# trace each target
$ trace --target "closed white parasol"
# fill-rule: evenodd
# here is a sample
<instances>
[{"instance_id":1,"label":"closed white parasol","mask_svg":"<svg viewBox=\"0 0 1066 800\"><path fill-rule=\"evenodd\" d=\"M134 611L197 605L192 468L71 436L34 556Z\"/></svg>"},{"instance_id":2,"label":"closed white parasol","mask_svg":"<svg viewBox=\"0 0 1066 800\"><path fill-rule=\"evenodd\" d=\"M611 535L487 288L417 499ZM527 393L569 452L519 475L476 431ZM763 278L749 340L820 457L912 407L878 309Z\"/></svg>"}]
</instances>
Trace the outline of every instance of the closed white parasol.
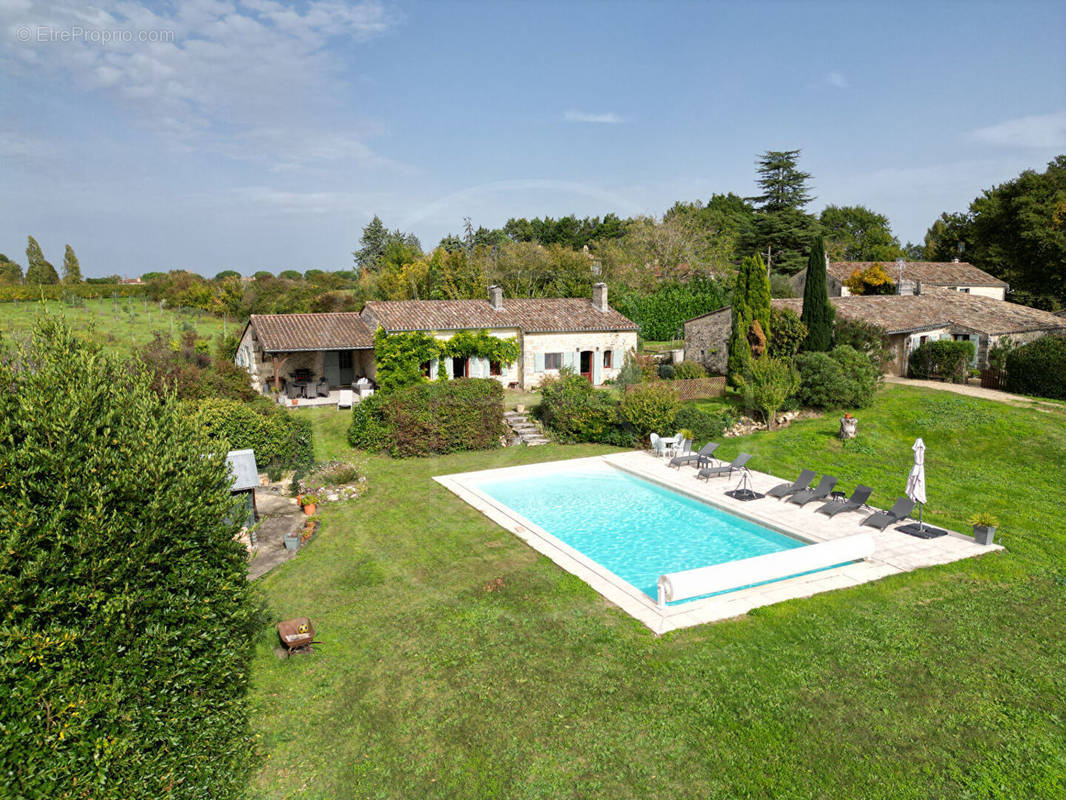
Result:
<instances>
[{"instance_id":1,"label":"closed white parasol","mask_svg":"<svg viewBox=\"0 0 1066 800\"><path fill-rule=\"evenodd\" d=\"M924 530L924 525L922 519L922 508L926 501L926 484L924 463L925 447L923 440L919 437L912 447L914 454L914 464L908 476L905 493L912 500L919 505L919 520L918 531Z\"/></svg>"}]
</instances>

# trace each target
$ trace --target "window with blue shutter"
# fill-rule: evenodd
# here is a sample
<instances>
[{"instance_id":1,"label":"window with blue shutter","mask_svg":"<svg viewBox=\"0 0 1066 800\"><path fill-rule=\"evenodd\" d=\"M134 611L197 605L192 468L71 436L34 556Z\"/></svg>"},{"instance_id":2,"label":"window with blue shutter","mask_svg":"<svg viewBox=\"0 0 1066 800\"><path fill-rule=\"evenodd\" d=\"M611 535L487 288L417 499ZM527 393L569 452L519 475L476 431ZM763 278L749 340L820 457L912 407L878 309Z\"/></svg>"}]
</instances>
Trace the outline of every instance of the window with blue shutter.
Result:
<instances>
[{"instance_id":1,"label":"window with blue shutter","mask_svg":"<svg viewBox=\"0 0 1066 800\"><path fill-rule=\"evenodd\" d=\"M540 373L545 371L545 354L541 353L534 353L534 373Z\"/></svg>"}]
</instances>

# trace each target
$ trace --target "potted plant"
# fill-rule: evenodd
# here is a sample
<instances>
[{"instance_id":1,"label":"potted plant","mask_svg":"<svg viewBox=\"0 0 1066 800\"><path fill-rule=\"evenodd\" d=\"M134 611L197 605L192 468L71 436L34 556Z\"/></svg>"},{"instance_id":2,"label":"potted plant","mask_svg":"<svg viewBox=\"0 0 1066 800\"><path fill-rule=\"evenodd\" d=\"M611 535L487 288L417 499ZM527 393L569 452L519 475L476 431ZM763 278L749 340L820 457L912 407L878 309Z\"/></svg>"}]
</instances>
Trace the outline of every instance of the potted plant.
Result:
<instances>
[{"instance_id":1,"label":"potted plant","mask_svg":"<svg viewBox=\"0 0 1066 800\"><path fill-rule=\"evenodd\" d=\"M289 531L284 538L284 545L287 551L295 551L299 549L301 542L301 536L299 531Z\"/></svg>"},{"instance_id":2,"label":"potted plant","mask_svg":"<svg viewBox=\"0 0 1066 800\"><path fill-rule=\"evenodd\" d=\"M974 537L976 543L987 546L993 544L994 535L998 525L998 519L992 514L985 512L981 512L970 517L969 522L973 527Z\"/></svg>"},{"instance_id":3,"label":"potted plant","mask_svg":"<svg viewBox=\"0 0 1066 800\"><path fill-rule=\"evenodd\" d=\"M316 515L306 518L304 527L300 537L301 543L305 543L312 539L316 533L319 525L319 519Z\"/></svg>"},{"instance_id":4,"label":"potted plant","mask_svg":"<svg viewBox=\"0 0 1066 800\"><path fill-rule=\"evenodd\" d=\"M309 516L315 514L317 505L319 498L316 494L306 494L302 496L301 503L305 514Z\"/></svg>"}]
</instances>

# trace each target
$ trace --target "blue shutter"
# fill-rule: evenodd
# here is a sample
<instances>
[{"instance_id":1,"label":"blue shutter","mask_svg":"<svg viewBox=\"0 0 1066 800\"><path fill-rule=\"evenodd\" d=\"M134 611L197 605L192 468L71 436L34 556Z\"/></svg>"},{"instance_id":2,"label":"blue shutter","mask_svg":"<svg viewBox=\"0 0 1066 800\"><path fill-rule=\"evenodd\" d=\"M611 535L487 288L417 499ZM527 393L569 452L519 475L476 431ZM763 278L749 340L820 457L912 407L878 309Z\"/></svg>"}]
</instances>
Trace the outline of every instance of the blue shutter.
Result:
<instances>
[{"instance_id":1,"label":"blue shutter","mask_svg":"<svg viewBox=\"0 0 1066 800\"><path fill-rule=\"evenodd\" d=\"M444 360L444 366L445 370L446 378L451 379L453 371L453 361L451 357L446 357Z\"/></svg>"},{"instance_id":2,"label":"blue shutter","mask_svg":"<svg viewBox=\"0 0 1066 800\"><path fill-rule=\"evenodd\" d=\"M540 373L544 372L545 366L545 358L543 353L534 353L534 373Z\"/></svg>"},{"instance_id":3,"label":"blue shutter","mask_svg":"<svg viewBox=\"0 0 1066 800\"><path fill-rule=\"evenodd\" d=\"M563 352L562 357L562 367L568 367L572 369L575 367L575 353L568 350Z\"/></svg>"},{"instance_id":4,"label":"blue shutter","mask_svg":"<svg viewBox=\"0 0 1066 800\"><path fill-rule=\"evenodd\" d=\"M623 366L625 353L620 349L614 349L612 357L612 369L619 369Z\"/></svg>"},{"instance_id":5,"label":"blue shutter","mask_svg":"<svg viewBox=\"0 0 1066 800\"><path fill-rule=\"evenodd\" d=\"M431 359L429 367L429 380L436 380L438 376L439 363L438 359Z\"/></svg>"},{"instance_id":6,"label":"blue shutter","mask_svg":"<svg viewBox=\"0 0 1066 800\"><path fill-rule=\"evenodd\" d=\"M603 381L603 352L599 351L595 351L592 355L592 381L593 385L600 385Z\"/></svg>"},{"instance_id":7,"label":"blue shutter","mask_svg":"<svg viewBox=\"0 0 1066 800\"><path fill-rule=\"evenodd\" d=\"M468 373L470 378L478 378L483 377L481 366L481 359L478 357L469 357L468 362Z\"/></svg>"}]
</instances>

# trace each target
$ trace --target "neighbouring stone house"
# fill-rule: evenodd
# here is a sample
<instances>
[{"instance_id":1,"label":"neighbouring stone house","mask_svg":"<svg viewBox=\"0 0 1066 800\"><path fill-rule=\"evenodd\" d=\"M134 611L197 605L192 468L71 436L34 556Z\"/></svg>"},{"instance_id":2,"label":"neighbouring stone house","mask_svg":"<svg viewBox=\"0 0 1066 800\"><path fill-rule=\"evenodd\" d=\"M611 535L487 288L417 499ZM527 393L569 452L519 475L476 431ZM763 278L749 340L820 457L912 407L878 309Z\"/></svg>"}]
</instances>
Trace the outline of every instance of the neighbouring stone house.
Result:
<instances>
[{"instance_id":1,"label":"neighbouring stone house","mask_svg":"<svg viewBox=\"0 0 1066 800\"><path fill-rule=\"evenodd\" d=\"M1008 336L1016 343L1023 343L1048 335L1066 335L1066 319L1048 312L984 296L937 288L925 288L921 294L848 296L830 298L839 318L866 322L882 328L891 359L886 366L886 374L906 376L909 354L924 341L943 338L974 341L976 352L974 366L986 367L989 348L1002 337ZM687 321L685 325L685 358L700 362L712 372L725 373L731 322L731 308L725 307ZM774 299L771 305L801 313L803 301L798 298Z\"/></svg>"},{"instance_id":2,"label":"neighbouring stone house","mask_svg":"<svg viewBox=\"0 0 1066 800\"><path fill-rule=\"evenodd\" d=\"M369 301L360 313L253 315L243 333L234 363L248 370L254 387L260 392L273 388L274 378L292 380L296 369L310 371L312 381L321 379L332 388L341 388L362 377L374 380L373 337L379 328L390 334L422 331L445 341L460 330L483 330L502 338L517 338L521 356L514 364L493 364L482 358L449 359L427 365L428 376L434 379L443 368L453 377L494 377L506 386L530 389L567 366L597 385L616 377L627 353L636 349L638 326L608 305L606 284L595 284L591 298L504 298L500 287L490 287L488 300L439 300Z\"/></svg>"},{"instance_id":3,"label":"neighbouring stone house","mask_svg":"<svg viewBox=\"0 0 1066 800\"><path fill-rule=\"evenodd\" d=\"M939 287L959 292L1005 300L1008 284L969 263L956 260L949 262L904 261L901 265L894 262L859 262L851 261L831 262L827 260L827 289L830 297L844 297L852 295L843 282L856 272L862 273L871 267L879 264L897 285L897 294L921 294L921 287ZM796 296L802 296L806 277L806 268L792 277L791 286Z\"/></svg>"}]
</instances>

